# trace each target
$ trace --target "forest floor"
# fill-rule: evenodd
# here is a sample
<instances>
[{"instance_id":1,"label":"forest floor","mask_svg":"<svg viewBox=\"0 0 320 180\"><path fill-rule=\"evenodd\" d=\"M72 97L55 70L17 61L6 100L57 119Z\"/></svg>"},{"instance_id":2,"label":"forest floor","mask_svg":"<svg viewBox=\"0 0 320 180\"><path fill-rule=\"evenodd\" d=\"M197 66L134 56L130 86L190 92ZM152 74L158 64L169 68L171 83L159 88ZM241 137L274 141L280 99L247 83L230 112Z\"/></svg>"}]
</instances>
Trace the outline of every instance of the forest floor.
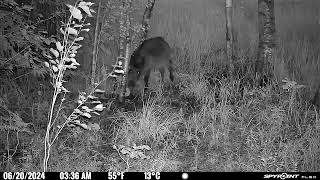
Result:
<instances>
[{"instance_id":1,"label":"forest floor","mask_svg":"<svg viewBox=\"0 0 320 180\"><path fill-rule=\"evenodd\" d=\"M120 105L113 99L107 100L109 107L98 117L93 118L88 122L100 124L101 129L97 131L88 131L81 128L68 128L63 131L59 139L52 149L49 167L50 171L136 171L151 172L168 171L173 172L180 171L213 172L220 171L224 172L233 171L264 171L283 172L318 171L320 167L320 128L319 111L311 104L302 100L299 87L288 81L287 86L269 85L261 88L243 86L241 80L221 79L212 82L208 78L177 74L180 82L164 87L154 87L147 92L143 98L139 97L133 100L126 100L124 104ZM41 171L43 146L41 141L44 134L40 133L33 137L33 141L27 149L24 155L12 165L13 170L24 171Z\"/></svg>"},{"instance_id":2,"label":"forest floor","mask_svg":"<svg viewBox=\"0 0 320 180\"><path fill-rule=\"evenodd\" d=\"M162 36L172 47L174 54L174 63L176 67L175 80L172 84L165 83L165 87L160 87L157 80L153 81L151 89L142 97L125 101L124 105L119 104L114 98L108 96L103 99L106 108L101 114L90 119L80 119L88 123L99 123L100 130L88 131L78 127L64 129L52 147L48 167L49 171L160 171L226 171L318 172L320 168L320 123L319 108L310 102L319 88L320 67L319 10L319 0L299 1L276 0L275 5L277 40L274 63L274 80L271 84L261 87L252 86L252 64L255 60L258 39L256 11L257 0L237 0L234 17L234 27L237 34L238 48L236 66L239 70L234 78L225 77L222 68L226 65L225 54L225 24L224 1L199 0L195 1L177 0L157 0L151 21L150 36ZM38 82L32 75L22 77L1 86L7 92L0 100L0 115L15 123L13 127L18 129L9 129L3 125L5 131L0 131L0 144L1 152L0 171L42 171L44 151L44 139L51 99L52 87L49 80ZM84 70L79 77L73 77L67 86L71 92L61 111L61 121L73 110L78 91L83 91L86 79L80 78L87 75ZM26 129L31 125L36 133L20 132L19 128ZM139 1L142 9L138 12L143 13L145 6ZM8 158L7 153L13 156ZM140 23L141 13L138 17ZM287 78L286 82L281 81Z\"/></svg>"}]
</instances>

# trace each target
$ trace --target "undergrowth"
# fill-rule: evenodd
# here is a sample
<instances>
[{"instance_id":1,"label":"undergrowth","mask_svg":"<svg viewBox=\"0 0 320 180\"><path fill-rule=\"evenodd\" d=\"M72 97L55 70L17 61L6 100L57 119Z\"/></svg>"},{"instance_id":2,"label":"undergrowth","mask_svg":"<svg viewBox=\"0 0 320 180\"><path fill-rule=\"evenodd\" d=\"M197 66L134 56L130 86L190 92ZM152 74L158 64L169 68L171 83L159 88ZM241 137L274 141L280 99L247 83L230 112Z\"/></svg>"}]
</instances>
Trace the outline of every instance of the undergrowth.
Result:
<instances>
[{"instance_id":1,"label":"undergrowth","mask_svg":"<svg viewBox=\"0 0 320 180\"><path fill-rule=\"evenodd\" d=\"M50 171L228 171L317 172L320 168L320 131L319 108L310 103L310 99L304 91L314 93L319 72L318 51L312 44L317 39L301 38L303 15L293 15L290 9L277 9L278 19L279 42L275 57L274 82L264 87L253 87L252 64L255 58L256 36L251 10L238 11L239 47L235 78L231 79L225 74L224 27L222 4L204 0L194 6L195 1L172 1L159 1L153 17L151 34L162 35L173 46L176 68L175 81L172 86L166 87L156 86L138 100L126 100L126 105L122 106L112 103L99 118L95 117L102 128L96 131L86 131L80 128L66 128L52 148L49 167ZM33 122L38 122L36 133L28 137L23 146L11 159L7 157L8 152L2 152L1 170L7 170L9 164L12 171L41 171L41 162L44 153L42 125L45 117L47 104L40 96L36 102L28 101L34 108L32 115ZM21 123L20 114L1 104L1 122L10 122L5 120L14 119L17 124ZM1 92L11 92L14 100L18 94L24 98L28 94L6 84L7 90L2 87ZM18 133L9 133L11 139L19 139L22 132L28 129L15 129ZM2 127L12 127L12 124L0 125L2 138L7 136L8 129ZM288 28L283 26L289 19L298 19ZM242 6L255 8L254 3L247 2ZM10 104L8 98L1 97L6 104ZM297 83L288 79L282 83L285 78L296 79ZM9 144L3 139L1 147ZM65 107L64 113L73 107ZM68 84L75 87L80 84ZM313 71L312 76L306 74ZM296 29L300 32L290 32ZM196 15L192 12L201 12ZM8 146L14 150L14 146Z\"/></svg>"}]
</instances>

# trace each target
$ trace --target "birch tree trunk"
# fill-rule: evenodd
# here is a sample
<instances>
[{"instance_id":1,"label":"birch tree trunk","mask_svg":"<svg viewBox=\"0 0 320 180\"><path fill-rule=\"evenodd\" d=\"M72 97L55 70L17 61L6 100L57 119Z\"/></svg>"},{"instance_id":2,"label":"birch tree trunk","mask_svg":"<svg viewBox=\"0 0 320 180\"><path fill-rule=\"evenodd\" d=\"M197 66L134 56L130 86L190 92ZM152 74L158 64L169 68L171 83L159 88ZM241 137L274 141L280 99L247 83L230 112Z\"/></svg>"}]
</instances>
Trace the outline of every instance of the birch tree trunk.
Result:
<instances>
[{"instance_id":1,"label":"birch tree trunk","mask_svg":"<svg viewBox=\"0 0 320 180\"><path fill-rule=\"evenodd\" d=\"M256 83L259 83L259 85L265 85L273 76L273 61L274 57L275 39L275 27L274 4L274 0L258 0L258 22L259 38L258 53L255 65L256 79Z\"/></svg>"},{"instance_id":2,"label":"birch tree trunk","mask_svg":"<svg viewBox=\"0 0 320 180\"><path fill-rule=\"evenodd\" d=\"M125 50L124 45L125 41L126 29L124 25L125 21L125 1L127 0L123 0L122 5L120 7L120 18L119 22L120 26L119 29L120 29L119 46L119 57L124 57L125 53L124 48Z\"/></svg>"},{"instance_id":3,"label":"birch tree trunk","mask_svg":"<svg viewBox=\"0 0 320 180\"><path fill-rule=\"evenodd\" d=\"M146 8L143 15L142 26L142 35L141 42L145 40L147 38L148 32L150 28L150 19L152 15L152 11L155 3L155 0L148 0L147 5L146 3Z\"/></svg>"},{"instance_id":4,"label":"birch tree trunk","mask_svg":"<svg viewBox=\"0 0 320 180\"><path fill-rule=\"evenodd\" d=\"M232 6L232 0L227 0L225 1L226 5L226 9L225 13L226 17L226 48L228 65L229 70L229 74L232 76L234 72L234 53L233 55L234 47L233 43L234 41L233 33L232 20L233 11Z\"/></svg>"},{"instance_id":5,"label":"birch tree trunk","mask_svg":"<svg viewBox=\"0 0 320 180\"><path fill-rule=\"evenodd\" d=\"M119 97L119 101L122 102L124 101L124 96L125 98L127 80L128 68L130 59L130 46L131 42L130 35L130 28L131 24L130 20L129 9L131 9L132 5L132 0L126 0L125 7L125 11L124 9L126 20L126 26L121 27L124 29L123 33L124 33L122 38L122 45L123 49L124 42L126 42L126 48L122 50L124 51L121 53L123 53L121 57L124 57L124 62L123 67L124 73L122 77L120 93Z\"/></svg>"},{"instance_id":6,"label":"birch tree trunk","mask_svg":"<svg viewBox=\"0 0 320 180\"><path fill-rule=\"evenodd\" d=\"M126 21L126 27L122 24L124 24L124 20L120 20L120 57L123 57L124 61L123 67L124 73L122 77L120 94L119 97L119 102L123 102L125 95L126 91L126 87L128 68L130 59L130 45L131 41L129 31L130 33L130 24L131 24L129 16L128 11L132 6L132 0L123 0L123 9L121 12L121 17L122 17L126 16L124 14L126 13L127 20ZM143 16L142 25L142 33L141 37L140 42L143 42L147 37L148 32L150 28L149 22L150 20L155 1L156 0L148 0L145 11ZM126 41L126 47L124 50L124 44Z\"/></svg>"},{"instance_id":7,"label":"birch tree trunk","mask_svg":"<svg viewBox=\"0 0 320 180\"><path fill-rule=\"evenodd\" d=\"M97 17L96 22L95 30L94 43L93 52L92 61L91 78L91 83L90 83L93 88L95 82L96 76L96 70L97 56L98 52L97 54L98 43L99 27L100 16L101 10L101 0L99 1Z\"/></svg>"}]
</instances>

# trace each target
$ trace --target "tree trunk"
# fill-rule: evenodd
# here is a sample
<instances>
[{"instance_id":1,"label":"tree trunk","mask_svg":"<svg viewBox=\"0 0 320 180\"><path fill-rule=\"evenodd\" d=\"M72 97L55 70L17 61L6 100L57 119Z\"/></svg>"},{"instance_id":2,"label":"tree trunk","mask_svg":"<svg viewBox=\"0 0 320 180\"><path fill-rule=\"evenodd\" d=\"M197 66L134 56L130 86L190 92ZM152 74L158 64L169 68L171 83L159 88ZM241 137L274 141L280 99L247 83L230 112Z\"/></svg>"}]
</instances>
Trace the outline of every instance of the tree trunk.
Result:
<instances>
[{"instance_id":1,"label":"tree trunk","mask_svg":"<svg viewBox=\"0 0 320 180\"><path fill-rule=\"evenodd\" d=\"M237 32L233 22L236 16L236 10L238 7L235 0L234 2L233 0L232 7L232 35L233 39L232 46L232 57L234 68L235 66L235 64L238 57L238 32Z\"/></svg>"},{"instance_id":2,"label":"tree trunk","mask_svg":"<svg viewBox=\"0 0 320 180\"><path fill-rule=\"evenodd\" d=\"M124 48L122 52L123 53L121 57L124 57L124 61L123 66L124 73L122 77L120 92L119 99L120 102L123 102L125 96L126 90L127 78L129 62L130 48L131 41L130 36L130 28L131 24L130 20L129 9L131 9L132 5L132 0L126 0L125 7L126 26L123 26L124 30L123 32L124 37L120 38L122 39L122 48L124 44L124 39L126 43L126 47L124 51ZM124 19L123 22L124 24Z\"/></svg>"},{"instance_id":3,"label":"tree trunk","mask_svg":"<svg viewBox=\"0 0 320 180\"><path fill-rule=\"evenodd\" d=\"M233 63L234 56L233 52L234 48L233 42L234 42L233 34L232 19L233 12L232 5L232 0L226 0L226 9L225 13L226 17L226 50L229 72L232 77L234 70L234 61Z\"/></svg>"},{"instance_id":4,"label":"tree trunk","mask_svg":"<svg viewBox=\"0 0 320 180\"><path fill-rule=\"evenodd\" d=\"M127 19L126 23L126 27L122 24L124 24L124 19L122 22L120 19L120 57L124 57L124 62L123 67L124 73L122 77L120 94L119 97L119 102L123 102L125 96L126 90L128 68L130 59L129 60L130 50L130 45L131 41L129 32L130 28L130 20L129 16L128 11L126 11ZM142 25L142 33L141 37L140 42L143 42L147 37L148 32L150 28L149 22L150 20L155 1L156 0L148 0L145 11L143 16ZM126 4L123 4L123 8L127 10L132 7L132 0L126 0ZM126 40L126 49L124 49L124 40ZM122 13L126 12L123 9ZM124 17L124 13L123 15L120 17Z\"/></svg>"},{"instance_id":5,"label":"tree trunk","mask_svg":"<svg viewBox=\"0 0 320 180\"><path fill-rule=\"evenodd\" d=\"M150 24L149 26L151 15L152 17L152 12L155 2L155 0L148 0L145 11L144 12L142 23L142 35L141 42L145 40L147 38L148 32L150 28Z\"/></svg>"},{"instance_id":6,"label":"tree trunk","mask_svg":"<svg viewBox=\"0 0 320 180\"><path fill-rule=\"evenodd\" d=\"M258 21L259 39L258 52L257 59L255 64L256 80L257 85L266 85L273 76L273 61L274 57L275 39L275 27L274 4L274 0L258 0Z\"/></svg>"},{"instance_id":7,"label":"tree trunk","mask_svg":"<svg viewBox=\"0 0 320 180\"><path fill-rule=\"evenodd\" d=\"M95 33L94 42L93 53L92 62L91 79L91 83L90 83L93 88L95 82L96 76L96 70L97 56L98 52L97 54L98 41L99 29L99 23L100 25L99 21L101 20L99 20L101 9L101 0L99 1L97 17L96 22Z\"/></svg>"}]
</instances>

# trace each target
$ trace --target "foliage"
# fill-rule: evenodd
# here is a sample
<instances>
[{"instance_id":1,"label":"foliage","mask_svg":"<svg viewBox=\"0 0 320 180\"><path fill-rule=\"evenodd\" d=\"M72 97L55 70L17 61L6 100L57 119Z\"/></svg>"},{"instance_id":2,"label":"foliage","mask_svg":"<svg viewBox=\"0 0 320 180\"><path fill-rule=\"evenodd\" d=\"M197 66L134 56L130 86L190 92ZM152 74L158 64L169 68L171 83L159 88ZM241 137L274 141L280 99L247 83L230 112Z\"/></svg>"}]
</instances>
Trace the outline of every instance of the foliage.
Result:
<instances>
[{"instance_id":1,"label":"foliage","mask_svg":"<svg viewBox=\"0 0 320 180\"><path fill-rule=\"evenodd\" d=\"M320 148L319 113L316 108L298 96L302 91L310 89L310 82L317 82L319 64L318 60L317 29L311 42L307 37L302 41L295 31L301 31L300 36L306 37L312 29L302 23L311 24L317 15L310 13L314 6L302 6L305 2L301 0L298 7L305 7L303 11L287 7L292 3L285 0L279 0L279 3L286 3L285 9L277 8L280 46L277 50L276 64L279 69L289 63L291 69L288 74L294 74L293 78L284 73L288 79L281 82L284 77L279 78L279 85L256 88L250 86L251 71L250 66L256 55L255 24L256 0L236 0L242 6L235 11L237 18L236 27L239 31L239 54L237 66L244 67L242 72L232 80L225 78L223 68L225 60L224 47L225 38L224 25L223 1L201 0L203 1L163 0L156 5L152 20L151 30L152 36L164 36L173 47L177 69L176 81L180 84L174 89L164 89L167 94L163 94L156 101L144 100L142 111L135 101L127 101L125 107L113 106L113 112L105 112L97 119L111 129L93 123L93 115L104 109L94 94L97 90L92 90L86 93L80 93L77 106L72 108L71 117L59 103L54 106L55 124L51 126L53 130L61 130L66 119L71 122L70 126L76 124L77 128L67 128L68 131L62 131L55 144L53 144L49 167L53 171L65 170L70 171L185 171L292 171L318 171L320 166ZM40 171L39 165L43 156L42 147L43 135L38 134L34 139L21 169L13 169L21 171ZM62 41L57 45L58 39L54 39L51 52L46 49L45 57L52 56L51 61L47 61L48 70L57 80L60 75L54 70L59 70L61 61L59 49L64 48ZM21 131L26 124L19 118L20 114L7 107L10 113L0 104L0 115L6 114L4 123L9 126L11 121L14 126L6 129ZM118 36L118 15L109 20L108 13L104 20L110 24L102 27L102 40L116 41ZM61 76L62 83L53 87L61 90L56 100L61 100L68 91ZM47 103L39 99L40 119L46 116ZM80 62L77 57L77 61L66 62L66 67L71 68L78 67L75 62ZM112 12L117 15L119 1L107 1L115 2ZM8 68L0 76L10 76L13 72ZM201 73L193 71L197 65L200 64ZM303 73L308 83L301 82ZM203 76L202 72L209 72L209 77ZM82 131L83 127L93 131ZM84 123L83 118L87 121L91 117L89 123ZM129 113L126 108L135 110ZM118 49L116 42L112 47ZM61 29L65 32L66 24ZM59 58L53 56L58 52ZM151 98L155 94L152 89ZM101 127L104 131L96 131ZM110 138L112 132L116 135ZM291 19L296 22L288 23ZM17 86L11 85L12 90ZM5 85L0 88L9 88ZM59 118L55 113L60 113ZM135 143L142 145L137 147ZM106 12L111 13L108 8Z\"/></svg>"},{"instance_id":2,"label":"foliage","mask_svg":"<svg viewBox=\"0 0 320 180\"><path fill-rule=\"evenodd\" d=\"M121 158L127 165L127 170L125 171L129 171L130 166L129 161L129 159L142 159L140 160L146 159L150 159L150 157L145 155L144 151L148 150L149 152L151 149L150 147L146 145L136 146L136 144L133 144L132 149L131 147L127 147L123 145L118 145L120 146L113 145L113 149L115 149L118 153ZM127 158L125 159L121 156L126 156Z\"/></svg>"},{"instance_id":3,"label":"foliage","mask_svg":"<svg viewBox=\"0 0 320 180\"><path fill-rule=\"evenodd\" d=\"M10 131L25 132L32 134L33 134L28 126L32 124L28 123L23 122L23 121L19 115L9 110L8 108L2 99L0 97L0 114L1 112L0 121L0 130L6 131Z\"/></svg>"},{"instance_id":4,"label":"foliage","mask_svg":"<svg viewBox=\"0 0 320 180\"><path fill-rule=\"evenodd\" d=\"M36 24L30 20L28 18L33 7L26 5L22 6L17 4L14 0L6 0L1 3L1 7L6 10L0 10L0 17L2 24L0 28L1 35L0 40L2 42L0 46L0 55L1 59L0 64L1 69L11 70L20 69L25 69L29 71L31 70L31 73L37 76L43 76L48 71L44 67L42 63L44 60L44 56L42 56L48 52L46 46L50 45L53 40L52 38L46 38L46 32L36 31Z\"/></svg>"},{"instance_id":5,"label":"foliage","mask_svg":"<svg viewBox=\"0 0 320 180\"><path fill-rule=\"evenodd\" d=\"M20 142L20 138L24 138L24 141L28 141L30 136L28 135L33 135L36 129L32 127L38 125L33 121L24 117L26 116L34 116L26 112L26 107L30 109L29 113L32 108L31 104L33 100L33 95L39 92L32 93L30 89L28 91L28 84L22 80L29 74L34 77L44 77L45 73L48 72L42 63L45 59L42 54L48 52L47 46L52 42L52 39L46 37L46 33L38 31L36 23L30 18L31 11L35 8L27 4L19 4L14 0L5 0L0 2L0 19L1 23L0 30L0 82L1 86L0 91L0 127L1 133L3 132L7 133L7 140L5 141L7 153L6 154L8 169L11 162L12 158L21 152L21 148L25 142ZM15 149L12 154L11 149L14 144ZM40 83L31 82L34 85L40 85ZM16 136L8 136L11 134L16 134ZM4 135L1 140L5 139ZM31 90L34 91L35 87Z\"/></svg>"},{"instance_id":6,"label":"foliage","mask_svg":"<svg viewBox=\"0 0 320 180\"><path fill-rule=\"evenodd\" d=\"M99 130L99 126L92 124L89 126L80 123L77 119L80 115L91 119L91 113L98 114L96 111L102 111L104 108L102 104L93 94L99 84L95 85L89 94L83 93L79 95L78 105L68 117L63 117L62 123L59 119L59 113L62 107L62 104L65 100L65 94L69 92L62 84L67 81L63 80L66 71L72 69L76 69L80 64L76 61L75 57L78 51L77 50L83 46L78 42L83 40L84 38L78 35L83 31L90 31L86 27L90 25L90 23L85 24L86 16L91 17L94 11L90 8L93 3L89 2L80 1L75 4L75 6L67 4L71 15L67 23L63 24L63 28L60 28L60 31L63 36L62 42L58 41L55 42L56 48L50 48L50 51L53 56L49 54L45 56L50 59L49 62L44 62L45 66L49 68L52 79L53 80L54 92L50 109L46 134L45 141L45 154L43 162L44 171L46 171L48 167L48 163L50 155L51 147L64 127L70 123L76 124L86 129ZM96 104L94 108L90 108L82 105L91 99L91 103ZM55 111L55 106L58 100L59 95L63 95L57 111Z\"/></svg>"}]
</instances>

